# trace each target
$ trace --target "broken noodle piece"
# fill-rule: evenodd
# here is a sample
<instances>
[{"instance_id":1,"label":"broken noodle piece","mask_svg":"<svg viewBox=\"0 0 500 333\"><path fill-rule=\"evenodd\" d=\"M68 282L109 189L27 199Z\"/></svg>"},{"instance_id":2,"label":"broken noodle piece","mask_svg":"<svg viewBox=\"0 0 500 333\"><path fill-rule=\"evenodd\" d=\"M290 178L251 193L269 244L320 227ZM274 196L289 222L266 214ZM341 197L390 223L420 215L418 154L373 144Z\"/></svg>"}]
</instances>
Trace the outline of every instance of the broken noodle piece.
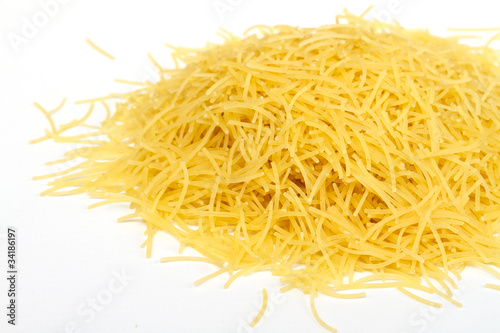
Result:
<instances>
[{"instance_id":1,"label":"broken noodle piece","mask_svg":"<svg viewBox=\"0 0 500 333\"><path fill-rule=\"evenodd\" d=\"M260 321L266 310L268 302L268 293L266 289L263 289L263 303L261 308L259 312L255 318L252 321L250 325L252 327L253 327Z\"/></svg>"}]
</instances>

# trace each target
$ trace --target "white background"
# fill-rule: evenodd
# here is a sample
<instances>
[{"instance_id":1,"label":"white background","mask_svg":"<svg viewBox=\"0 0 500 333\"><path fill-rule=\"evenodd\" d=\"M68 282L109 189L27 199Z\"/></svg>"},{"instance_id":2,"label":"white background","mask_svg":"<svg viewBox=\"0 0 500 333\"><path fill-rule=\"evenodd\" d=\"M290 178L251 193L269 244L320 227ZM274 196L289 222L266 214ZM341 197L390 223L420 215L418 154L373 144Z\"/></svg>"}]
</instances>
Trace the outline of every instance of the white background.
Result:
<instances>
[{"instance_id":1,"label":"white background","mask_svg":"<svg viewBox=\"0 0 500 333\"><path fill-rule=\"evenodd\" d=\"M311 314L307 297L297 290L279 295L280 282L268 273L260 273L238 280L227 290L222 288L228 276L222 276L196 287L191 282L217 269L204 263L159 263L159 257L177 254L177 241L168 235L160 234L155 239L152 259L146 259L142 248L144 225L140 222L117 223L116 218L127 213L126 207L116 206L87 210L92 201L84 195L56 198L38 197L46 187L46 181L32 181L30 177L58 170L44 165L46 161L59 158L65 150L76 147L46 143L30 146L27 141L42 135L48 123L32 104L36 101L48 108L54 108L66 96L69 102L59 116L58 121L69 120L81 115L85 108L73 105L73 101L131 90L129 86L114 82L115 78L135 80L151 79L153 67L146 58L149 51L163 64L169 67L168 50L163 44L202 46L208 41L219 41L216 27L221 26L237 34L254 24L287 24L303 26L316 26L334 22L334 17L345 7L358 15L374 1L281 1L261 0L151 1L143 0L99 1L67 0L53 9L48 21L39 0L0 0L0 204L0 332L324 332ZM320 315L340 332L500 332L500 292L483 288L484 283L499 283L492 276L477 269L466 269L457 299L465 305L460 309L446 302L440 311L427 307L393 290L368 290L366 299L342 300L320 297L316 303ZM432 33L444 34L446 27L484 27L499 26L498 16L500 3L493 1L377 1L371 15L386 20L394 18L407 27L428 27ZM18 292L17 327L7 326L6 239L6 226L15 226L18 234ZM251 329L249 323L260 307L262 287L267 288L271 296L268 312L256 328ZM116 57L114 62L98 54L85 43L87 36ZM102 305L93 310L89 302L100 297ZM25 26L35 21L40 26L30 33ZM121 284L115 276L124 273L129 277ZM13 36L24 38L21 44L12 43Z\"/></svg>"}]
</instances>

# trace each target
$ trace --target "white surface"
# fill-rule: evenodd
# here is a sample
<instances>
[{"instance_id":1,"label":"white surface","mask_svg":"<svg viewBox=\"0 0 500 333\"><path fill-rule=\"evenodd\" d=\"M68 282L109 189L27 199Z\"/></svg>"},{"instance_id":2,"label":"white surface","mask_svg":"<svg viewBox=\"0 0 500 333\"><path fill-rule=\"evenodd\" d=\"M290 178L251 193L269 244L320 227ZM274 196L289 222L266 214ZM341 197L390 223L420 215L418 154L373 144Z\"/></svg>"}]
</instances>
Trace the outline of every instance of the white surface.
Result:
<instances>
[{"instance_id":1,"label":"white surface","mask_svg":"<svg viewBox=\"0 0 500 333\"><path fill-rule=\"evenodd\" d=\"M138 80L150 78L152 67L145 53L150 52L166 66L168 50L162 44L201 46L208 40L218 41L216 34L218 25L238 34L257 23L314 26L331 23L344 7L359 14L374 1L266 1L262 0L152 1L139 0L101 1L66 0L54 10L51 17L16 50L9 39L15 34L22 36L24 23L42 15L39 1L0 0L0 139L1 145L0 200L0 309L0 332L7 332L303 332L324 332L311 314L307 297L296 291L280 295L278 278L263 272L238 280L226 291L222 287L227 277L222 276L195 288L192 281L214 271L214 267L201 263L181 263L159 264L159 257L177 254L177 241L167 234L156 236L152 259L146 259L142 248L144 226L141 222L116 223L116 218L126 213L126 207L112 206L89 211L85 207L93 201L83 195L58 198L42 198L37 195L46 188L45 181L31 181L32 176L58 170L44 165L45 161L58 158L68 147L46 143L31 146L26 142L41 135L48 125L43 117L33 106L34 100L49 108L57 106L64 96L70 102L61 113L60 120L71 119L85 110L72 105L72 101L105 95L114 91L127 91L128 87L114 82L115 78ZM483 288L484 282L499 283L492 276L478 270L467 269L457 299L465 305L460 309L445 302L443 309L429 308L393 290L368 290L366 298L357 300L339 300L322 297L317 300L317 308L324 320L342 332L500 332L500 292ZM498 26L499 1L405 1L376 1L374 13L383 19L395 18L406 27L429 27L433 33L443 33L446 26ZM18 235L18 326L12 327L6 323L6 252L5 235L7 226L16 226ZM262 287L267 287L272 301L266 314L257 327L251 329L249 323L260 307ZM87 36L117 57L112 62L98 54L84 42ZM94 311L88 304L97 296L106 304ZM123 270L132 278L121 283L114 277ZM219 14L213 5L227 4L226 11Z\"/></svg>"}]
</instances>

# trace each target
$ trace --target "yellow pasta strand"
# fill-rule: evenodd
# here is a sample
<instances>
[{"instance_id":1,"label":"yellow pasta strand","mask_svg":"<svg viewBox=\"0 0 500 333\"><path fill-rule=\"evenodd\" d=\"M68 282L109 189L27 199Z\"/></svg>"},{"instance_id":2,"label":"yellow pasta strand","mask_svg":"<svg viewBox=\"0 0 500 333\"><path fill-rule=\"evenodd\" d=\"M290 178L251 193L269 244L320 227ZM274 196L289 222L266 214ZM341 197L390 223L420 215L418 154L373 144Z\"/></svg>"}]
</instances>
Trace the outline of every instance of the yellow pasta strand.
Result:
<instances>
[{"instance_id":1,"label":"yellow pasta strand","mask_svg":"<svg viewBox=\"0 0 500 333\"><path fill-rule=\"evenodd\" d=\"M493 289L500 290L500 285L490 284L485 284L485 287L488 288Z\"/></svg>"},{"instance_id":2,"label":"yellow pasta strand","mask_svg":"<svg viewBox=\"0 0 500 333\"><path fill-rule=\"evenodd\" d=\"M253 327L260 321L266 310L268 301L268 293L266 289L264 287L263 292L263 302L260 310L256 317L253 319L250 325L252 327Z\"/></svg>"},{"instance_id":3,"label":"yellow pasta strand","mask_svg":"<svg viewBox=\"0 0 500 333\"><path fill-rule=\"evenodd\" d=\"M115 58L107 52L103 50L103 49L99 47L92 41L88 38L87 37L86 42L91 46L97 51L106 57L112 60L116 59Z\"/></svg>"}]
</instances>

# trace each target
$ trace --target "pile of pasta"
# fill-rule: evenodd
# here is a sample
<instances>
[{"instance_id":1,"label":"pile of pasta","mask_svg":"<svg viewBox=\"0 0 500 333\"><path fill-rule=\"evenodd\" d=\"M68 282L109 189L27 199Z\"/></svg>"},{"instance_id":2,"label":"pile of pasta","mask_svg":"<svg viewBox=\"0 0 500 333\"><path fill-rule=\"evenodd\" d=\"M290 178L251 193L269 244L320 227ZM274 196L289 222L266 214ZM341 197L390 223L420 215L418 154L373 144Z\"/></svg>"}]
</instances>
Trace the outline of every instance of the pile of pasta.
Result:
<instances>
[{"instance_id":1,"label":"pile of pasta","mask_svg":"<svg viewBox=\"0 0 500 333\"><path fill-rule=\"evenodd\" d=\"M47 139L79 145L54 164L77 159L78 163L63 171L38 178L53 177L45 196L85 193L103 200L92 206L122 202L130 203L132 211L118 221L141 218L147 226L145 246L150 257L153 236L160 230L175 236L182 246L196 249L203 257L167 257L162 261L197 260L218 264L221 269L196 283L229 272L227 286L237 277L267 269L284 283L283 291L298 288L310 295L314 314L326 328L332 329L318 317L312 301L318 293L344 298L362 297L369 288L393 287L429 305L442 306L416 294L434 293L459 306L452 296L461 272L468 265L481 267L500 277L500 224L500 72L498 52L486 45L478 47L461 44L459 38L439 38L428 33L370 21L347 13L338 17L336 24L314 28L255 26L241 38L225 33L225 43L198 49L174 48L172 55L178 66L172 70L159 67L161 79L126 94L112 95L119 100L109 109L110 97L85 101L92 106L85 117L57 127L50 111L43 110L52 126L39 141ZM108 116L96 127L85 124L95 105L108 108ZM67 135L67 130L80 126L93 129L83 134Z\"/></svg>"}]
</instances>

